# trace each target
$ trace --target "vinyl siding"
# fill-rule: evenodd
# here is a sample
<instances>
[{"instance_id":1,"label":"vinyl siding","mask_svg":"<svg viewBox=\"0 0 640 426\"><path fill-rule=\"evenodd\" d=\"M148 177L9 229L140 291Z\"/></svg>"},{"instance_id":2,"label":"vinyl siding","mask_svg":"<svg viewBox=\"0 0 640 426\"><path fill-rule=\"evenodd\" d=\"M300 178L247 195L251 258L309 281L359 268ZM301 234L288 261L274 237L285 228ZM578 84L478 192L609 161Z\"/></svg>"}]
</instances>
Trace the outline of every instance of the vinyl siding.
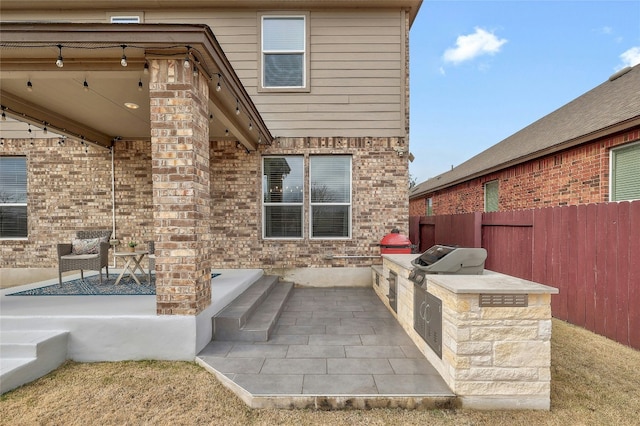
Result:
<instances>
[{"instance_id":1,"label":"vinyl siding","mask_svg":"<svg viewBox=\"0 0 640 426\"><path fill-rule=\"evenodd\" d=\"M335 136L354 137L406 137L405 122L405 96L406 82L404 12L397 10L309 11L310 26L310 87L308 92L259 92L259 20L257 11L215 11L209 13L204 11L196 16L191 12L178 12L148 11L144 13L144 23L176 23L209 25L273 135L277 137ZM3 17L8 20L62 21L73 22L107 22L108 18L105 11L88 12L69 15L60 12L35 14L23 19L19 16Z\"/></svg>"}]
</instances>

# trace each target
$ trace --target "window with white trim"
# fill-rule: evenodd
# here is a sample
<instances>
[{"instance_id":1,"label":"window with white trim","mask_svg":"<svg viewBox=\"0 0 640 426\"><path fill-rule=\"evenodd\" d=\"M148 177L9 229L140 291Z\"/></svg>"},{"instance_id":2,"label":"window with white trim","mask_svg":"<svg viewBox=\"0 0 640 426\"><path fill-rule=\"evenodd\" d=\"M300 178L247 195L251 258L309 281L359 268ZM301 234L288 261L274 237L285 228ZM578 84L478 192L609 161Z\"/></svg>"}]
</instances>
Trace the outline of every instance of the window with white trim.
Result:
<instances>
[{"instance_id":1,"label":"window with white trim","mask_svg":"<svg viewBox=\"0 0 640 426\"><path fill-rule=\"evenodd\" d=\"M493 212L499 210L499 187L498 180L484 183L484 185L485 212Z\"/></svg>"},{"instance_id":2,"label":"window with white trim","mask_svg":"<svg viewBox=\"0 0 640 426\"><path fill-rule=\"evenodd\" d=\"M5 157L0 157L0 238L26 238L28 235L27 220L27 182L26 157L20 156L7 156Z\"/></svg>"},{"instance_id":3,"label":"window with white trim","mask_svg":"<svg viewBox=\"0 0 640 426\"><path fill-rule=\"evenodd\" d=\"M262 66L262 87L279 89L306 88L307 39L306 16L262 16L261 58Z\"/></svg>"},{"instance_id":4,"label":"window with white trim","mask_svg":"<svg viewBox=\"0 0 640 426\"><path fill-rule=\"evenodd\" d=\"M640 143L636 143L611 150L611 180L610 201L619 201L640 199Z\"/></svg>"},{"instance_id":5,"label":"window with white trim","mask_svg":"<svg viewBox=\"0 0 640 426\"><path fill-rule=\"evenodd\" d=\"M304 158L300 156L281 156L277 157L263 157L263 238L303 238L304 178Z\"/></svg>"},{"instance_id":6,"label":"window with white trim","mask_svg":"<svg viewBox=\"0 0 640 426\"><path fill-rule=\"evenodd\" d=\"M263 197L263 238L268 239L295 239L302 238L306 235L313 239L342 239L351 237L352 207L352 158L347 155L317 155L306 158L302 156L267 156L262 159L263 175L262 189ZM309 216L308 234L305 234L305 211ZM309 189L309 196L305 197L305 187ZM308 171L304 162L308 165ZM308 181L304 180L308 175Z\"/></svg>"},{"instance_id":7,"label":"window with white trim","mask_svg":"<svg viewBox=\"0 0 640 426\"><path fill-rule=\"evenodd\" d=\"M311 238L349 238L351 227L351 156L310 156L310 205L311 227Z\"/></svg>"}]
</instances>

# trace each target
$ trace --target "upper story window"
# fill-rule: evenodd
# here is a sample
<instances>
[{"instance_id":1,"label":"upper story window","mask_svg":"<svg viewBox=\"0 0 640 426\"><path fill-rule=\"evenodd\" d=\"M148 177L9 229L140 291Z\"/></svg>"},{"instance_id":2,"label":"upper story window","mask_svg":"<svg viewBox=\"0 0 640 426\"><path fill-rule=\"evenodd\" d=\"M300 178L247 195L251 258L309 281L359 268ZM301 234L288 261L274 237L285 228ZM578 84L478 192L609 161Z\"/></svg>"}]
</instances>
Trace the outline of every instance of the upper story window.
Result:
<instances>
[{"instance_id":1,"label":"upper story window","mask_svg":"<svg viewBox=\"0 0 640 426\"><path fill-rule=\"evenodd\" d=\"M610 201L616 201L631 200L640 199L640 142L611 150L611 180Z\"/></svg>"},{"instance_id":2,"label":"upper story window","mask_svg":"<svg viewBox=\"0 0 640 426\"><path fill-rule=\"evenodd\" d=\"M498 180L485 183L484 188L485 212L493 212L499 210L499 189Z\"/></svg>"},{"instance_id":3,"label":"upper story window","mask_svg":"<svg viewBox=\"0 0 640 426\"><path fill-rule=\"evenodd\" d=\"M8 156L6 157L0 157L0 238L25 238L28 236L27 231L27 182L26 157L14 156Z\"/></svg>"},{"instance_id":4,"label":"upper story window","mask_svg":"<svg viewBox=\"0 0 640 426\"><path fill-rule=\"evenodd\" d=\"M262 81L261 88L266 89L304 89L308 86L307 81L307 64L308 60L307 49L307 19L306 15L277 16L263 15L262 19L261 32L261 67Z\"/></svg>"}]
</instances>

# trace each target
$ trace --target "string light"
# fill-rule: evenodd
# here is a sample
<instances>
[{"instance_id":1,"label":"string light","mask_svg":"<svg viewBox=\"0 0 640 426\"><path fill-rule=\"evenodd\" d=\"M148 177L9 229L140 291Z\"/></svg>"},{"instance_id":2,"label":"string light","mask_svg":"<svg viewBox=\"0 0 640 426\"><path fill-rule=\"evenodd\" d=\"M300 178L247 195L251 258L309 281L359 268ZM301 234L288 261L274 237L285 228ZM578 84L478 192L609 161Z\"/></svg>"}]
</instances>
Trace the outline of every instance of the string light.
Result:
<instances>
[{"instance_id":1,"label":"string light","mask_svg":"<svg viewBox=\"0 0 640 426\"><path fill-rule=\"evenodd\" d=\"M44 121L43 134L47 135L48 134L47 123L45 122Z\"/></svg>"},{"instance_id":2,"label":"string light","mask_svg":"<svg viewBox=\"0 0 640 426\"><path fill-rule=\"evenodd\" d=\"M225 136L229 136L229 130L227 129L225 129Z\"/></svg>"},{"instance_id":3,"label":"string light","mask_svg":"<svg viewBox=\"0 0 640 426\"><path fill-rule=\"evenodd\" d=\"M58 68L62 68L64 66L62 54L62 47L64 47L60 44L56 45L59 49L59 54L57 59L55 63Z\"/></svg>"},{"instance_id":4,"label":"string light","mask_svg":"<svg viewBox=\"0 0 640 426\"><path fill-rule=\"evenodd\" d=\"M125 48L128 47L124 44L121 45L123 52L120 63L121 63L121 66L125 67L128 65L127 60L125 53Z\"/></svg>"},{"instance_id":5,"label":"string light","mask_svg":"<svg viewBox=\"0 0 640 426\"><path fill-rule=\"evenodd\" d=\"M193 76L198 75L201 71L199 67L201 65L196 54L198 50L192 51L193 47L186 45L186 52L184 57L183 66L186 69L193 66ZM43 44L42 47L58 47L58 54L56 62L56 66L61 68L65 65L62 52L62 48L81 49L95 49L92 47L66 46L62 44ZM124 67L128 66L126 52L126 48L140 49L144 49L144 46L139 46L123 44L108 46L109 48L122 47L121 65ZM218 78L215 88L216 93L222 91L223 76L219 72L217 74ZM143 64L143 72L146 76L149 72L150 64L145 60ZM32 92L34 87L32 82L29 78L26 84L27 91ZM240 116L241 110L238 97L236 99L236 105L235 114ZM83 90L87 93L90 89L86 77L83 82ZM251 115L247 112L249 120L248 127L250 131L253 131L253 124ZM181 45L161 46L160 49L176 49ZM144 91L144 85L140 77L138 84L138 91ZM5 107L2 108L2 120L6 120L7 115L5 111ZM258 131L259 137L258 144L262 143L261 133ZM229 129L225 129L225 136L231 135ZM211 75L208 71L205 65L204 71L207 75ZM167 56L175 56L175 52ZM212 114L209 119L213 120ZM270 140L265 142L271 144Z\"/></svg>"},{"instance_id":6,"label":"string light","mask_svg":"<svg viewBox=\"0 0 640 426\"><path fill-rule=\"evenodd\" d=\"M187 50L187 51L186 55L184 59L183 66L186 70L187 69L190 67L190 61L189 57L191 46L186 46Z\"/></svg>"}]
</instances>

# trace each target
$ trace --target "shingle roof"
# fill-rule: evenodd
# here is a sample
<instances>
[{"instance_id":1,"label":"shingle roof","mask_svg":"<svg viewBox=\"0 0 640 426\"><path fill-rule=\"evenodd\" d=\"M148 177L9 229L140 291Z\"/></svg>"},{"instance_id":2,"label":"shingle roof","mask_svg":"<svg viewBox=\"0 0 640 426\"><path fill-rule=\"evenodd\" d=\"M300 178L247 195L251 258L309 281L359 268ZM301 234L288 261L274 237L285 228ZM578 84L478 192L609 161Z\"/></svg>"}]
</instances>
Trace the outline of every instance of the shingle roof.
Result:
<instances>
[{"instance_id":1,"label":"shingle roof","mask_svg":"<svg viewBox=\"0 0 640 426\"><path fill-rule=\"evenodd\" d=\"M640 124L640 64L631 68L627 68L613 75L605 82L586 93L449 171L416 185L410 192L410 199L466 181L479 176L555 152L634 125Z\"/></svg>"}]
</instances>

